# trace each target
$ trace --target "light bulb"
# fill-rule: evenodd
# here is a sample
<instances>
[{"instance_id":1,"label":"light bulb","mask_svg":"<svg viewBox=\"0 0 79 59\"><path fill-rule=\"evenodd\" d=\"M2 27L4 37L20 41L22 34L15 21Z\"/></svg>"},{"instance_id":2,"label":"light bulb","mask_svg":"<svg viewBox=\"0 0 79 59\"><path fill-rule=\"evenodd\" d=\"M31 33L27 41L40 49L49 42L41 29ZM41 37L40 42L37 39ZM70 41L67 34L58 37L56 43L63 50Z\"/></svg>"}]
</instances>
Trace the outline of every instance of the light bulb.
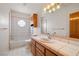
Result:
<instances>
[{"instance_id":1,"label":"light bulb","mask_svg":"<svg viewBox=\"0 0 79 59\"><path fill-rule=\"evenodd\" d=\"M44 12L46 12L46 8L44 8Z\"/></svg>"},{"instance_id":2,"label":"light bulb","mask_svg":"<svg viewBox=\"0 0 79 59\"><path fill-rule=\"evenodd\" d=\"M51 9L54 11L57 9L53 8Z\"/></svg>"},{"instance_id":3,"label":"light bulb","mask_svg":"<svg viewBox=\"0 0 79 59\"><path fill-rule=\"evenodd\" d=\"M60 7L60 5L57 5L57 9L61 8Z\"/></svg>"},{"instance_id":4,"label":"light bulb","mask_svg":"<svg viewBox=\"0 0 79 59\"><path fill-rule=\"evenodd\" d=\"M50 5L48 5L47 8L48 10L50 7Z\"/></svg>"},{"instance_id":5,"label":"light bulb","mask_svg":"<svg viewBox=\"0 0 79 59\"><path fill-rule=\"evenodd\" d=\"M53 10L49 10L49 13L53 12L51 11Z\"/></svg>"}]
</instances>

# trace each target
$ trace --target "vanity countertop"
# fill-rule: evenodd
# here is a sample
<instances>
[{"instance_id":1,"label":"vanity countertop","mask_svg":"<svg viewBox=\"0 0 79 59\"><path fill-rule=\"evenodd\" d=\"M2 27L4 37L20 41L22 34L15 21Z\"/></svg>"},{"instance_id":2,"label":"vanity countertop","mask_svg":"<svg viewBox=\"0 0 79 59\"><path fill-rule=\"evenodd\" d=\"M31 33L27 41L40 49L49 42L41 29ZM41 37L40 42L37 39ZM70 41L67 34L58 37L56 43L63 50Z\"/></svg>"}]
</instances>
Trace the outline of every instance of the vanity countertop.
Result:
<instances>
[{"instance_id":1,"label":"vanity countertop","mask_svg":"<svg viewBox=\"0 0 79 59\"><path fill-rule=\"evenodd\" d=\"M67 38L54 37L53 39L53 36L51 40L49 39L48 41L44 40L41 38L37 36L38 37L32 37L32 38L40 43L45 46L52 51L53 50L57 53L58 53L65 56L75 56L79 55L79 45L76 43L79 43L79 41L76 40L76 41L65 39ZM77 45L76 46L76 44L77 44Z\"/></svg>"}]
</instances>

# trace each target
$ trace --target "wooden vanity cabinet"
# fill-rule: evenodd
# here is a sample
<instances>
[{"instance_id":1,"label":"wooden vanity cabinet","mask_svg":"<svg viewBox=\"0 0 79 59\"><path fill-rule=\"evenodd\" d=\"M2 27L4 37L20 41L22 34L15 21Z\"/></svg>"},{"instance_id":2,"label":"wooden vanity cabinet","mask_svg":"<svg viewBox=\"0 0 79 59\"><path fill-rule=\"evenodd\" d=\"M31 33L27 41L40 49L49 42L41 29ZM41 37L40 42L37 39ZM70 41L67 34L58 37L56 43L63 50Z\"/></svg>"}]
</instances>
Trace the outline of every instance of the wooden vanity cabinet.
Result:
<instances>
[{"instance_id":1,"label":"wooden vanity cabinet","mask_svg":"<svg viewBox=\"0 0 79 59\"><path fill-rule=\"evenodd\" d=\"M44 53L44 49L45 49L42 45L37 42L36 43L36 55L40 54L38 55L42 56L46 55Z\"/></svg>"},{"instance_id":2,"label":"wooden vanity cabinet","mask_svg":"<svg viewBox=\"0 0 79 59\"><path fill-rule=\"evenodd\" d=\"M40 49L36 48L36 56L44 56L44 52L43 54Z\"/></svg>"},{"instance_id":3,"label":"wooden vanity cabinet","mask_svg":"<svg viewBox=\"0 0 79 59\"><path fill-rule=\"evenodd\" d=\"M58 56L56 54L51 51L46 47L43 45L40 44L42 43L38 43L40 42L33 40L35 39L32 39L31 48L32 54L35 56Z\"/></svg>"},{"instance_id":4,"label":"wooden vanity cabinet","mask_svg":"<svg viewBox=\"0 0 79 59\"><path fill-rule=\"evenodd\" d=\"M34 56L35 56L36 52L35 54L35 46L32 45L31 47L31 51Z\"/></svg>"},{"instance_id":5,"label":"wooden vanity cabinet","mask_svg":"<svg viewBox=\"0 0 79 59\"><path fill-rule=\"evenodd\" d=\"M36 46L35 48L36 45L34 40L32 40L31 43L31 51L34 56L36 55Z\"/></svg>"},{"instance_id":6,"label":"wooden vanity cabinet","mask_svg":"<svg viewBox=\"0 0 79 59\"><path fill-rule=\"evenodd\" d=\"M51 51L47 49L46 50L46 56L58 56L56 54Z\"/></svg>"},{"instance_id":7,"label":"wooden vanity cabinet","mask_svg":"<svg viewBox=\"0 0 79 59\"><path fill-rule=\"evenodd\" d=\"M44 53L44 49L45 49L41 44L37 43L36 44L36 48L37 48L43 53Z\"/></svg>"}]
</instances>

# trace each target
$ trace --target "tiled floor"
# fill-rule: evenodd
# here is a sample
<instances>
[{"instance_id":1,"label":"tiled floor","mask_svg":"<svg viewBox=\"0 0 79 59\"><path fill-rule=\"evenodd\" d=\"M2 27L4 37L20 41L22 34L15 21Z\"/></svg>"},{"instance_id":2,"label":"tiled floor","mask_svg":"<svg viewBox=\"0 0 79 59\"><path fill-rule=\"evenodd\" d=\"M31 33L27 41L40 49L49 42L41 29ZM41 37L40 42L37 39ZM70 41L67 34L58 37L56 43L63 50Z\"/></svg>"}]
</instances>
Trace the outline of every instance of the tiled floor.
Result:
<instances>
[{"instance_id":1,"label":"tiled floor","mask_svg":"<svg viewBox=\"0 0 79 59\"><path fill-rule=\"evenodd\" d=\"M8 55L9 56L32 56L32 54L29 48L23 47L19 48L18 48L11 50Z\"/></svg>"}]
</instances>

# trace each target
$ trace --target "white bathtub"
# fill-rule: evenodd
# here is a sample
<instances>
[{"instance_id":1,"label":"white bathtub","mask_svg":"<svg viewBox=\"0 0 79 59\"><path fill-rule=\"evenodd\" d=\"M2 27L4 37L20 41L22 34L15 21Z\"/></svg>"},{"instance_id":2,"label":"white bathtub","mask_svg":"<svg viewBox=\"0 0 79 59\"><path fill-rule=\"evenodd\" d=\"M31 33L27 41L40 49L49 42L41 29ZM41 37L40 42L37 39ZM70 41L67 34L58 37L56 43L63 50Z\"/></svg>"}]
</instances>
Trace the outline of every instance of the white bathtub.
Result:
<instances>
[{"instance_id":1,"label":"white bathtub","mask_svg":"<svg viewBox=\"0 0 79 59\"><path fill-rule=\"evenodd\" d=\"M28 47L30 44L31 40L30 39L28 40L23 41L25 40L10 40L10 49L13 49L25 46Z\"/></svg>"}]
</instances>

